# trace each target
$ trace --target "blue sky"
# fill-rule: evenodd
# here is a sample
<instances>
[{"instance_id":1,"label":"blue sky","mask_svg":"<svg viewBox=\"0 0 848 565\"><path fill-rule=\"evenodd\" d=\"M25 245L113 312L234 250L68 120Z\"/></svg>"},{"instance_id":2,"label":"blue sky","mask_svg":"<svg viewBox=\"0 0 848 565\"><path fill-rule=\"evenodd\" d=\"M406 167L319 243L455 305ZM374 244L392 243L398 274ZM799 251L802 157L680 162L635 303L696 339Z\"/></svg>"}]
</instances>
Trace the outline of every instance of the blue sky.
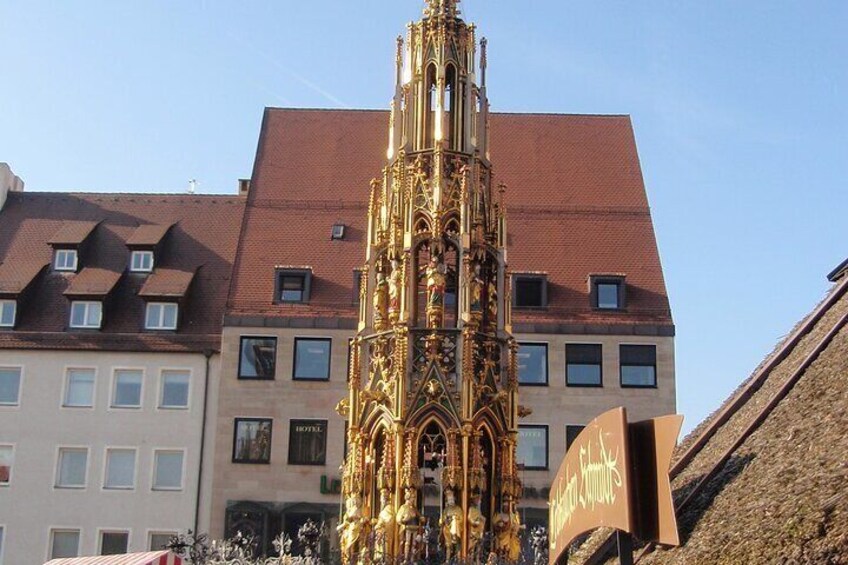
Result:
<instances>
[{"instance_id":1,"label":"blue sky","mask_svg":"<svg viewBox=\"0 0 848 565\"><path fill-rule=\"evenodd\" d=\"M826 273L848 255L846 220L848 200L848 1L565 1L533 0L522 2L464 0L463 11L490 40L490 97L495 111L631 114L634 125L677 327L678 403L690 429L718 405L827 290ZM238 178L250 175L263 106L385 108L392 93L394 37L420 15L423 0L185 2L0 0L0 160L9 162L31 190L114 191L183 191L196 178L201 192L233 193Z\"/></svg>"}]
</instances>

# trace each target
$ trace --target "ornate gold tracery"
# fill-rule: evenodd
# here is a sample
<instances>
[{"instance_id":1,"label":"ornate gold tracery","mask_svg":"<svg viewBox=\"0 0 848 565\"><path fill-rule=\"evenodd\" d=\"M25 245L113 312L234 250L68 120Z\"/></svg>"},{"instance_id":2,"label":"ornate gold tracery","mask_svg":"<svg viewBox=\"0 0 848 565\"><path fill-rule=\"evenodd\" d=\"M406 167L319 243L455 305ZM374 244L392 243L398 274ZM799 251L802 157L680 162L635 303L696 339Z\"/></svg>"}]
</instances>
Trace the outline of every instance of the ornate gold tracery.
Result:
<instances>
[{"instance_id":1,"label":"ornate gold tracery","mask_svg":"<svg viewBox=\"0 0 848 565\"><path fill-rule=\"evenodd\" d=\"M494 534L490 550L503 560L514 559L520 525L515 507L522 492L515 459L518 418L516 344L510 333L509 287L506 275L504 187L494 187L488 148L485 39L477 43L475 28L460 19L456 0L428 0L422 20L409 26L406 42L398 38L396 90L392 103L386 166L371 184L368 212L368 249L362 276L359 332L352 345L349 397L339 403L339 412L349 420L349 452L344 465L343 490L346 511L339 521L344 563L392 561L411 562L422 556L427 513L436 513L430 522L447 557L483 563L483 533ZM438 503L425 493L425 468L437 464Z\"/></svg>"}]
</instances>

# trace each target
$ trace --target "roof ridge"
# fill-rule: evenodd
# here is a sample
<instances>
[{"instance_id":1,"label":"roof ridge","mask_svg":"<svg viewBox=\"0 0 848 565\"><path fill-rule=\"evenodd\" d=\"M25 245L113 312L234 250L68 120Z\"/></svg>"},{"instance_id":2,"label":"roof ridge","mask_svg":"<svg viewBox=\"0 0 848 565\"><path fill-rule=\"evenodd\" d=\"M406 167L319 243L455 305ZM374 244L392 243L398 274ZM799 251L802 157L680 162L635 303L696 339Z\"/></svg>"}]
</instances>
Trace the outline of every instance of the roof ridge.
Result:
<instances>
[{"instance_id":1,"label":"roof ridge","mask_svg":"<svg viewBox=\"0 0 848 565\"><path fill-rule=\"evenodd\" d=\"M534 112L512 111L494 111L489 114L496 115L537 116L572 117L625 118L630 118L632 114L626 113L585 113L563 112ZM351 113L387 113L391 110L387 108L328 108L306 107L274 106L267 106L265 110L276 111L307 112L328 112Z\"/></svg>"},{"instance_id":2,"label":"roof ridge","mask_svg":"<svg viewBox=\"0 0 848 565\"><path fill-rule=\"evenodd\" d=\"M211 198L231 199L235 201L244 200L244 196L230 194L196 193L198 194L178 193L169 192L167 193L143 192L95 192L73 191L51 190L32 190L15 194L19 194L23 197L38 196L86 196L109 197L142 197L185 198L189 199L196 198L200 198L204 199Z\"/></svg>"}]
</instances>

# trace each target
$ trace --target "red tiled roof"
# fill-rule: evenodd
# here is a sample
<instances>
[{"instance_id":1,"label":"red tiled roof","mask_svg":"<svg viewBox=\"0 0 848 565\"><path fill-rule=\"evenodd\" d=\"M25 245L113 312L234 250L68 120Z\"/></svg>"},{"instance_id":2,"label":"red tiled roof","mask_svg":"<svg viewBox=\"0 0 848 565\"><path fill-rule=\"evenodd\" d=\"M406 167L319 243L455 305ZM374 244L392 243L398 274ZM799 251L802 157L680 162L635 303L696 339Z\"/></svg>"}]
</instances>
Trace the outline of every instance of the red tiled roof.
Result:
<instances>
[{"instance_id":1,"label":"red tiled roof","mask_svg":"<svg viewBox=\"0 0 848 565\"><path fill-rule=\"evenodd\" d=\"M154 247L160 243L172 226L171 224L162 225L151 224L139 226L127 240L127 247Z\"/></svg>"},{"instance_id":2,"label":"red tiled roof","mask_svg":"<svg viewBox=\"0 0 848 565\"><path fill-rule=\"evenodd\" d=\"M546 271L549 283L549 309L541 311L513 313L517 324L604 324L612 326L647 324L672 327L671 314L631 123L628 116L493 114L491 118L491 157L497 181L506 183L510 269L518 271ZM232 317L322 318L326 317L355 318L358 312L353 303L353 270L365 262L366 206L370 179L379 174L384 164L388 112L267 109L263 121L239 252L228 302L228 312ZM307 264L314 267L311 299L308 305L273 304L275 264ZM610 272L627 274L627 312L599 312L589 307L588 275ZM331 241L330 230L335 222L349 226L344 241Z\"/></svg>"},{"instance_id":3,"label":"red tiled roof","mask_svg":"<svg viewBox=\"0 0 848 565\"><path fill-rule=\"evenodd\" d=\"M185 271L173 269L161 269L157 268L147 279L139 292L139 296L146 298L167 297L180 298L185 296L195 276L196 271Z\"/></svg>"},{"instance_id":4,"label":"red tiled roof","mask_svg":"<svg viewBox=\"0 0 848 565\"><path fill-rule=\"evenodd\" d=\"M33 282L31 298L18 309L18 322L14 331L0 333L0 348L95 349L146 351L200 351L219 348L222 318L244 209L244 197L177 195L40 193L10 193L0 216L0 260L5 268L15 269L33 262L45 265L51 261L54 236L69 220L99 225L91 235L87 251L80 258L80 274L61 273L48 270ZM151 276L127 272L129 254L126 243L141 225L173 225L157 259L157 270L196 272L191 294L182 309L180 328L168 336L143 332L144 300L138 293ZM86 281L103 282L103 272L111 273L108 278L121 277L112 291L104 315L102 331L81 333L67 331L70 303L66 291L75 292L81 287L89 287Z\"/></svg>"},{"instance_id":5,"label":"red tiled roof","mask_svg":"<svg viewBox=\"0 0 848 565\"><path fill-rule=\"evenodd\" d=\"M75 246L83 243L98 225L98 221L65 221L57 231L47 242L52 245L71 245Z\"/></svg>"},{"instance_id":6,"label":"red tiled roof","mask_svg":"<svg viewBox=\"0 0 848 565\"><path fill-rule=\"evenodd\" d=\"M63 293L66 296L96 296L103 297L107 296L111 293L121 276L122 273L99 268L85 267L79 273L71 278L68 286Z\"/></svg>"},{"instance_id":7,"label":"red tiled roof","mask_svg":"<svg viewBox=\"0 0 848 565\"><path fill-rule=\"evenodd\" d=\"M17 262L0 264L0 296L16 296L22 293L33 281L43 269L48 266L48 262L35 260L24 260Z\"/></svg>"}]
</instances>

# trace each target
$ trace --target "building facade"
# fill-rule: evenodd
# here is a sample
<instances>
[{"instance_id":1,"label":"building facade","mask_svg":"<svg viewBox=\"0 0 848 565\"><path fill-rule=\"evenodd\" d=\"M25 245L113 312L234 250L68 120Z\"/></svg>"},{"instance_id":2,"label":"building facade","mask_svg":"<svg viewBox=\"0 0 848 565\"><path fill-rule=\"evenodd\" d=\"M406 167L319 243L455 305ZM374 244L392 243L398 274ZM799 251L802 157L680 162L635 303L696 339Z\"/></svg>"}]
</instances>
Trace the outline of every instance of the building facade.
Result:
<instances>
[{"instance_id":1,"label":"building facade","mask_svg":"<svg viewBox=\"0 0 848 565\"><path fill-rule=\"evenodd\" d=\"M30 193L10 192L0 215L0 536L3 564L42 563L50 558L141 551L161 547L173 533L207 527L211 474L203 468L212 448L205 439L212 436L220 360L220 324L244 206L243 197Z\"/></svg>"}]
</instances>

